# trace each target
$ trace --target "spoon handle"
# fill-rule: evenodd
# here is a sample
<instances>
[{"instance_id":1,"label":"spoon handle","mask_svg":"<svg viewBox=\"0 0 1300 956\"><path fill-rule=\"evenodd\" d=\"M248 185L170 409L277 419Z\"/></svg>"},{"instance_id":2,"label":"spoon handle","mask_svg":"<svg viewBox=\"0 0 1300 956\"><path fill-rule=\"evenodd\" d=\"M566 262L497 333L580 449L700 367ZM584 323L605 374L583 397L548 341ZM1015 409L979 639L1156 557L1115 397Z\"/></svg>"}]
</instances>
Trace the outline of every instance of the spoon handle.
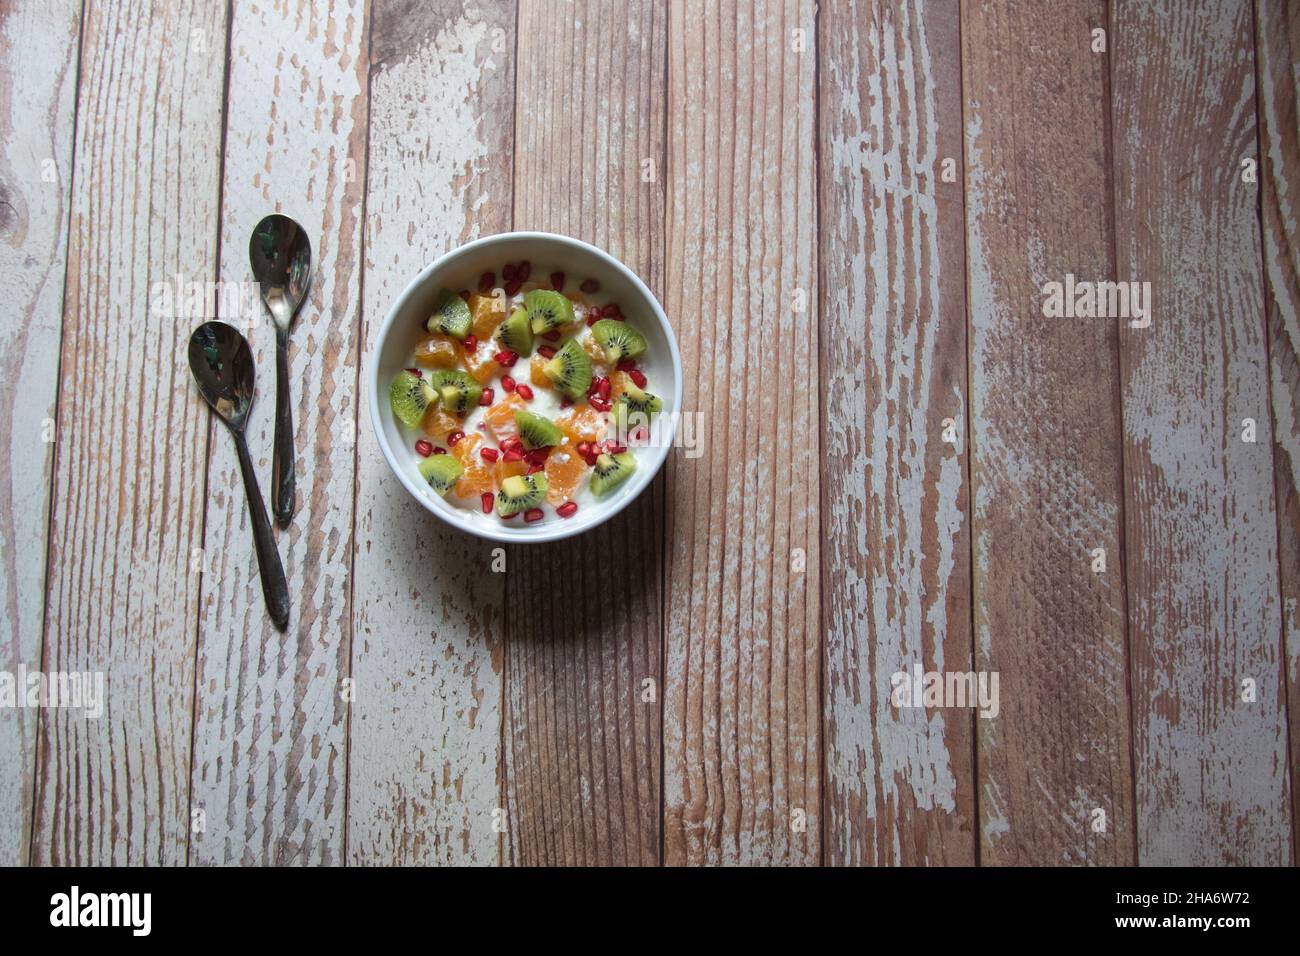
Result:
<instances>
[{"instance_id":1,"label":"spoon handle","mask_svg":"<svg viewBox=\"0 0 1300 956\"><path fill-rule=\"evenodd\" d=\"M289 613L289 602L286 579L243 433L239 430L232 429L240 463L254 534L255 544L264 596L269 613L278 630L286 630Z\"/></svg>"},{"instance_id":2,"label":"spoon handle","mask_svg":"<svg viewBox=\"0 0 1300 956\"><path fill-rule=\"evenodd\" d=\"M287 526L293 517L295 492L294 448L293 427L288 376L288 363L287 359L288 337L287 331L277 329L276 365L277 369L276 408L272 470L272 507L277 520L282 527Z\"/></svg>"}]
</instances>

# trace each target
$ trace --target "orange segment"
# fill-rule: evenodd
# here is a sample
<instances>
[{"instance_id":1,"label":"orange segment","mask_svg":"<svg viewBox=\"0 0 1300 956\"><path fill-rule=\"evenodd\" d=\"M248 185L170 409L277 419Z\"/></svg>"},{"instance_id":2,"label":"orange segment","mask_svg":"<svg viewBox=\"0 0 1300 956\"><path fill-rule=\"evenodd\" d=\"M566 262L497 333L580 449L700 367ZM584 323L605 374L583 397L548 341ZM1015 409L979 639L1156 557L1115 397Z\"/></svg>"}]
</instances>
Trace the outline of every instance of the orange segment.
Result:
<instances>
[{"instance_id":1,"label":"orange segment","mask_svg":"<svg viewBox=\"0 0 1300 956\"><path fill-rule=\"evenodd\" d=\"M544 387L551 387L551 382L544 370L548 360L540 354L535 354L532 358L530 364L530 380L533 385Z\"/></svg>"},{"instance_id":2,"label":"orange segment","mask_svg":"<svg viewBox=\"0 0 1300 956\"><path fill-rule=\"evenodd\" d=\"M469 301L473 322L473 332L480 342L487 341L506 316L504 297L498 299L492 295L475 293L470 296Z\"/></svg>"},{"instance_id":3,"label":"orange segment","mask_svg":"<svg viewBox=\"0 0 1300 956\"><path fill-rule=\"evenodd\" d=\"M447 435L454 431L462 429L463 424L460 418L445 411L440 404L427 409L420 426L426 435L440 445L445 445Z\"/></svg>"},{"instance_id":4,"label":"orange segment","mask_svg":"<svg viewBox=\"0 0 1300 956\"><path fill-rule=\"evenodd\" d=\"M415 360L417 365L428 368L452 368L458 365L464 352L459 342L445 335L435 334L422 338L415 347Z\"/></svg>"},{"instance_id":5,"label":"orange segment","mask_svg":"<svg viewBox=\"0 0 1300 956\"><path fill-rule=\"evenodd\" d=\"M581 340L581 345L593 362L593 374L599 376L607 375L610 367L603 349L593 336L586 336Z\"/></svg>"},{"instance_id":6,"label":"orange segment","mask_svg":"<svg viewBox=\"0 0 1300 956\"><path fill-rule=\"evenodd\" d=\"M615 400L622 394L635 384L628 373L621 371L616 371L610 376L611 386L611 400Z\"/></svg>"},{"instance_id":7,"label":"orange segment","mask_svg":"<svg viewBox=\"0 0 1300 956\"><path fill-rule=\"evenodd\" d=\"M495 403L484 415L483 419L495 439L499 444L505 438L517 436L518 430L514 416L515 412L524 406L525 402L514 392L508 393L505 398Z\"/></svg>"},{"instance_id":8,"label":"orange segment","mask_svg":"<svg viewBox=\"0 0 1300 956\"><path fill-rule=\"evenodd\" d=\"M545 466L545 472L548 481L547 500L553 505L560 505L572 498L587 468L586 461L574 451L564 448L555 450L548 456Z\"/></svg>"},{"instance_id":9,"label":"orange segment","mask_svg":"<svg viewBox=\"0 0 1300 956\"><path fill-rule=\"evenodd\" d=\"M479 348L472 353L464 352L464 368L480 385L484 385L494 377L498 369L498 365L492 357L491 347L480 344Z\"/></svg>"},{"instance_id":10,"label":"orange segment","mask_svg":"<svg viewBox=\"0 0 1300 956\"><path fill-rule=\"evenodd\" d=\"M464 472L457 482L454 490L456 495L463 498L478 496L485 492L494 491L495 485L492 470L476 452L482 440L479 434L471 432L457 442L451 451L464 467Z\"/></svg>"},{"instance_id":11,"label":"orange segment","mask_svg":"<svg viewBox=\"0 0 1300 956\"><path fill-rule=\"evenodd\" d=\"M495 465L495 473L498 484L502 482L508 477L519 475L524 475L527 471L528 466L527 462L523 460L513 461L506 461L502 456Z\"/></svg>"},{"instance_id":12,"label":"orange segment","mask_svg":"<svg viewBox=\"0 0 1300 956\"><path fill-rule=\"evenodd\" d=\"M591 442L603 438L607 430L607 421L604 415L584 403L571 409L557 418L556 423L568 438L572 447L583 441Z\"/></svg>"}]
</instances>

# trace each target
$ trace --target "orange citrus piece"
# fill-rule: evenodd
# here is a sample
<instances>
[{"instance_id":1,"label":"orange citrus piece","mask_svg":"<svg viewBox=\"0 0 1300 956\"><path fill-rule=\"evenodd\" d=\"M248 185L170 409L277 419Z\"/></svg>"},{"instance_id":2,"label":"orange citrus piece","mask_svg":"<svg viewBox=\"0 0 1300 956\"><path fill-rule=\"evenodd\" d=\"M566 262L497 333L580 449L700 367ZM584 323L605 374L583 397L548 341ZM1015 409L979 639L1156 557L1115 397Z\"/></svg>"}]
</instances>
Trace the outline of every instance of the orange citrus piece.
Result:
<instances>
[{"instance_id":1,"label":"orange citrus piece","mask_svg":"<svg viewBox=\"0 0 1300 956\"><path fill-rule=\"evenodd\" d=\"M494 377L498 370L498 366L493 357L490 347L481 346L472 353L462 349L465 369L480 385L484 385Z\"/></svg>"},{"instance_id":2,"label":"orange citrus piece","mask_svg":"<svg viewBox=\"0 0 1300 956\"><path fill-rule=\"evenodd\" d=\"M476 452L482 440L479 434L471 432L459 440L450 452L458 459L464 468L462 476L458 479L454 490L456 495L463 498L478 496L485 492L494 491L495 485L492 470Z\"/></svg>"},{"instance_id":3,"label":"orange citrus piece","mask_svg":"<svg viewBox=\"0 0 1300 956\"><path fill-rule=\"evenodd\" d=\"M576 447L577 443L596 441L604 437L607 430L607 421L604 415L584 403L569 410L556 419L556 424L569 439L570 445Z\"/></svg>"},{"instance_id":4,"label":"orange citrus piece","mask_svg":"<svg viewBox=\"0 0 1300 956\"><path fill-rule=\"evenodd\" d=\"M484 415L483 419L495 439L499 443L506 438L518 436L518 428L515 421L514 413L525 405L524 401L515 393L508 393L505 398L495 403Z\"/></svg>"},{"instance_id":5,"label":"orange citrus piece","mask_svg":"<svg viewBox=\"0 0 1300 956\"><path fill-rule=\"evenodd\" d=\"M499 300L492 295L475 293L471 295L468 301L473 319L473 333L480 342L486 342L492 335L498 326L506 317L504 298Z\"/></svg>"},{"instance_id":6,"label":"orange citrus piece","mask_svg":"<svg viewBox=\"0 0 1300 956\"><path fill-rule=\"evenodd\" d=\"M551 387L551 382L544 370L548 360L540 354L535 354L532 358L530 364L530 379L532 384L541 387Z\"/></svg>"},{"instance_id":7,"label":"orange citrus piece","mask_svg":"<svg viewBox=\"0 0 1300 956\"><path fill-rule=\"evenodd\" d=\"M502 482L507 478L513 476L526 474L528 468L528 464L525 460L511 461L506 461L502 456L495 465L495 473L498 484Z\"/></svg>"},{"instance_id":8,"label":"orange citrus piece","mask_svg":"<svg viewBox=\"0 0 1300 956\"><path fill-rule=\"evenodd\" d=\"M611 387L611 400L615 400L622 394L635 385L628 372L616 371L610 375Z\"/></svg>"},{"instance_id":9,"label":"orange citrus piece","mask_svg":"<svg viewBox=\"0 0 1300 956\"><path fill-rule=\"evenodd\" d=\"M422 338L415 347L415 360L417 365L428 368L452 368L458 365L463 355L463 349L459 342L445 335L435 334Z\"/></svg>"},{"instance_id":10,"label":"orange citrus piece","mask_svg":"<svg viewBox=\"0 0 1300 956\"><path fill-rule=\"evenodd\" d=\"M573 450L565 447L553 451L547 458L544 470L548 481L547 499L550 504L558 506L571 499L587 468L585 460Z\"/></svg>"},{"instance_id":11,"label":"orange citrus piece","mask_svg":"<svg viewBox=\"0 0 1300 956\"><path fill-rule=\"evenodd\" d=\"M449 433L463 429L463 423L460 418L444 410L440 404L427 409L420 426L426 435L440 445L444 445Z\"/></svg>"}]
</instances>

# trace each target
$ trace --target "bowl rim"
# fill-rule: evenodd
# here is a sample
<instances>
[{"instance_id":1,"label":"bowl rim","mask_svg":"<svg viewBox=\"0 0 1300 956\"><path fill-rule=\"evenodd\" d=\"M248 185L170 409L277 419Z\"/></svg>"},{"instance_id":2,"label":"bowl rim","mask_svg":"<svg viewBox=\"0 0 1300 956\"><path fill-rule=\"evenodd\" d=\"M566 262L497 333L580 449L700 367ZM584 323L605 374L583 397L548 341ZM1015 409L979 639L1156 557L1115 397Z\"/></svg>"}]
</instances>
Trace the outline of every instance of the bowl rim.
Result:
<instances>
[{"instance_id":1,"label":"bowl rim","mask_svg":"<svg viewBox=\"0 0 1300 956\"><path fill-rule=\"evenodd\" d=\"M512 231L485 236L460 245L436 258L410 280L388 310L367 357L366 381L368 386L371 423L385 461L402 486L427 510L450 526L484 539L508 543L540 543L560 540L590 531L621 512L649 486L662 467L674 442L681 410L683 375L680 354L673 328L657 298L635 272L616 257L596 246L576 238L555 233L535 231ZM480 523L449 508L445 513L398 463L387 439L381 416L385 410L380 398L388 393L379 389L379 366L384 343L406 305L429 281L433 274L455 264L456 260L483 247L508 241L538 241L557 244L588 252L615 271L621 273L643 299L662 328L668 344L674 379L672 413L667 424L661 427L662 442L653 448L650 466L634 474L631 487L593 519L583 523L556 522L528 534L511 533L491 527L480 527Z\"/></svg>"}]
</instances>

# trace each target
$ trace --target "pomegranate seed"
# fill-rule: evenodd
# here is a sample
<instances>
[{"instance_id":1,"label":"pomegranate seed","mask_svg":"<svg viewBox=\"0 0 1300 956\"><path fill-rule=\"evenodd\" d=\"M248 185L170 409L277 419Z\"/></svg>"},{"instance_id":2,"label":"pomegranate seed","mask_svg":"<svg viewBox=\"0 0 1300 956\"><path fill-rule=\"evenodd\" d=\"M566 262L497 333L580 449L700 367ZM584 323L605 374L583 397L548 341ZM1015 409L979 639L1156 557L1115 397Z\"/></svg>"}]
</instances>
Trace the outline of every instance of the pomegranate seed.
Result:
<instances>
[{"instance_id":1,"label":"pomegranate seed","mask_svg":"<svg viewBox=\"0 0 1300 956\"><path fill-rule=\"evenodd\" d=\"M464 432L459 430L450 433L447 437L447 443L449 447L453 447L461 440L465 437Z\"/></svg>"},{"instance_id":2,"label":"pomegranate seed","mask_svg":"<svg viewBox=\"0 0 1300 956\"><path fill-rule=\"evenodd\" d=\"M629 372L631 378L638 388L644 389L647 384L647 378L640 370L634 369Z\"/></svg>"},{"instance_id":3,"label":"pomegranate seed","mask_svg":"<svg viewBox=\"0 0 1300 956\"><path fill-rule=\"evenodd\" d=\"M551 450L551 446L544 446L525 452L525 459L531 463L544 464Z\"/></svg>"},{"instance_id":4,"label":"pomegranate seed","mask_svg":"<svg viewBox=\"0 0 1300 956\"><path fill-rule=\"evenodd\" d=\"M529 260L522 260L516 268L515 280L521 283L528 280L531 270L531 264Z\"/></svg>"},{"instance_id":5,"label":"pomegranate seed","mask_svg":"<svg viewBox=\"0 0 1300 956\"><path fill-rule=\"evenodd\" d=\"M553 358L556 350L550 346L540 346L538 349L539 354L548 359Z\"/></svg>"},{"instance_id":6,"label":"pomegranate seed","mask_svg":"<svg viewBox=\"0 0 1300 956\"><path fill-rule=\"evenodd\" d=\"M551 272L549 279L555 291L562 291L565 281L565 273L561 271Z\"/></svg>"},{"instance_id":7,"label":"pomegranate seed","mask_svg":"<svg viewBox=\"0 0 1300 956\"><path fill-rule=\"evenodd\" d=\"M508 393L515 391L516 387L516 382L512 377L507 375L502 377L501 384L504 391Z\"/></svg>"},{"instance_id":8,"label":"pomegranate seed","mask_svg":"<svg viewBox=\"0 0 1300 956\"><path fill-rule=\"evenodd\" d=\"M643 426L639 426L631 437L635 441L643 443L648 440L649 437L647 429Z\"/></svg>"},{"instance_id":9,"label":"pomegranate seed","mask_svg":"<svg viewBox=\"0 0 1300 956\"><path fill-rule=\"evenodd\" d=\"M570 501L561 505L557 510L557 514L563 518L569 518L578 510L578 506L576 502Z\"/></svg>"},{"instance_id":10,"label":"pomegranate seed","mask_svg":"<svg viewBox=\"0 0 1300 956\"><path fill-rule=\"evenodd\" d=\"M591 453L591 444L585 440L577 444L575 448L578 455L585 458Z\"/></svg>"},{"instance_id":11,"label":"pomegranate seed","mask_svg":"<svg viewBox=\"0 0 1300 956\"><path fill-rule=\"evenodd\" d=\"M518 293L519 290L522 283L518 280L513 280L505 285L504 290L507 296L513 296Z\"/></svg>"},{"instance_id":12,"label":"pomegranate seed","mask_svg":"<svg viewBox=\"0 0 1300 956\"><path fill-rule=\"evenodd\" d=\"M619 444L611 438L603 443L603 447L606 453L611 454L619 454L624 452L627 450L626 446Z\"/></svg>"},{"instance_id":13,"label":"pomegranate seed","mask_svg":"<svg viewBox=\"0 0 1300 956\"><path fill-rule=\"evenodd\" d=\"M619 314L619 307L615 304L611 303L603 306L600 310L601 317L612 317Z\"/></svg>"},{"instance_id":14,"label":"pomegranate seed","mask_svg":"<svg viewBox=\"0 0 1300 956\"><path fill-rule=\"evenodd\" d=\"M433 447L431 443L426 440L422 439L415 442L415 451L423 457L429 457L433 452Z\"/></svg>"},{"instance_id":15,"label":"pomegranate seed","mask_svg":"<svg viewBox=\"0 0 1300 956\"><path fill-rule=\"evenodd\" d=\"M592 397L588 400L591 407L599 411L609 413L612 408L612 404L597 397Z\"/></svg>"},{"instance_id":16,"label":"pomegranate seed","mask_svg":"<svg viewBox=\"0 0 1300 956\"><path fill-rule=\"evenodd\" d=\"M414 375L415 377L422 378L422 371L418 368L412 367L404 370Z\"/></svg>"},{"instance_id":17,"label":"pomegranate seed","mask_svg":"<svg viewBox=\"0 0 1300 956\"><path fill-rule=\"evenodd\" d=\"M533 399L534 395L530 386L522 383L516 386L516 392L526 401L530 401Z\"/></svg>"},{"instance_id":18,"label":"pomegranate seed","mask_svg":"<svg viewBox=\"0 0 1300 956\"><path fill-rule=\"evenodd\" d=\"M503 449L519 449L522 455L523 449L522 442L518 436L508 436L499 443Z\"/></svg>"},{"instance_id":19,"label":"pomegranate seed","mask_svg":"<svg viewBox=\"0 0 1300 956\"><path fill-rule=\"evenodd\" d=\"M590 278L583 281L580 286L581 291L588 294L594 293L598 291L600 287L599 283L595 280Z\"/></svg>"},{"instance_id":20,"label":"pomegranate seed","mask_svg":"<svg viewBox=\"0 0 1300 956\"><path fill-rule=\"evenodd\" d=\"M512 281L515 277L515 266L510 263L506 263L501 270L503 280L507 282Z\"/></svg>"},{"instance_id":21,"label":"pomegranate seed","mask_svg":"<svg viewBox=\"0 0 1300 956\"><path fill-rule=\"evenodd\" d=\"M636 360L629 358L622 358L617 363L617 370L628 372L636 369L637 365Z\"/></svg>"},{"instance_id":22,"label":"pomegranate seed","mask_svg":"<svg viewBox=\"0 0 1300 956\"><path fill-rule=\"evenodd\" d=\"M460 297L467 302L468 302L470 295L469 290L465 289L461 289L459 293Z\"/></svg>"},{"instance_id":23,"label":"pomegranate seed","mask_svg":"<svg viewBox=\"0 0 1300 956\"><path fill-rule=\"evenodd\" d=\"M504 367L512 367L516 362L518 358L517 354L509 350L502 350L494 354L494 360L500 365Z\"/></svg>"},{"instance_id":24,"label":"pomegranate seed","mask_svg":"<svg viewBox=\"0 0 1300 956\"><path fill-rule=\"evenodd\" d=\"M476 350L478 344L476 336L472 334L466 336L463 343L464 349L469 352L472 352Z\"/></svg>"},{"instance_id":25,"label":"pomegranate seed","mask_svg":"<svg viewBox=\"0 0 1300 956\"><path fill-rule=\"evenodd\" d=\"M572 399L566 397L561 400L559 407L563 409L571 407L573 403Z\"/></svg>"},{"instance_id":26,"label":"pomegranate seed","mask_svg":"<svg viewBox=\"0 0 1300 956\"><path fill-rule=\"evenodd\" d=\"M530 463L527 470L528 475L543 471L545 466L541 463Z\"/></svg>"},{"instance_id":27,"label":"pomegranate seed","mask_svg":"<svg viewBox=\"0 0 1300 956\"><path fill-rule=\"evenodd\" d=\"M552 342L559 341L561 335L556 329L543 334L543 338L544 338Z\"/></svg>"},{"instance_id":28,"label":"pomegranate seed","mask_svg":"<svg viewBox=\"0 0 1300 956\"><path fill-rule=\"evenodd\" d=\"M446 449L440 446L435 446L432 450L433 455L442 455L447 454Z\"/></svg>"},{"instance_id":29,"label":"pomegranate seed","mask_svg":"<svg viewBox=\"0 0 1300 956\"><path fill-rule=\"evenodd\" d=\"M480 449L480 455L485 462L492 463L497 462L499 455L499 451L494 448L485 448Z\"/></svg>"},{"instance_id":30,"label":"pomegranate seed","mask_svg":"<svg viewBox=\"0 0 1300 956\"><path fill-rule=\"evenodd\" d=\"M482 273L478 285L478 292L482 294L489 292L495 283L495 274L490 271Z\"/></svg>"},{"instance_id":31,"label":"pomegranate seed","mask_svg":"<svg viewBox=\"0 0 1300 956\"><path fill-rule=\"evenodd\" d=\"M492 404L494 396L494 390L491 388L485 388L480 395L479 406L487 407Z\"/></svg>"},{"instance_id":32,"label":"pomegranate seed","mask_svg":"<svg viewBox=\"0 0 1300 956\"><path fill-rule=\"evenodd\" d=\"M599 385L602 378L598 376L593 378L592 382L587 392L587 397L593 397L597 395L599 391Z\"/></svg>"},{"instance_id":33,"label":"pomegranate seed","mask_svg":"<svg viewBox=\"0 0 1300 956\"><path fill-rule=\"evenodd\" d=\"M608 401L610 397L612 386L610 381L607 377L602 377L599 384L598 393L602 401Z\"/></svg>"},{"instance_id":34,"label":"pomegranate seed","mask_svg":"<svg viewBox=\"0 0 1300 956\"><path fill-rule=\"evenodd\" d=\"M483 513L488 514L492 514L494 503L494 493L490 492L484 492L481 496L481 504Z\"/></svg>"},{"instance_id":35,"label":"pomegranate seed","mask_svg":"<svg viewBox=\"0 0 1300 956\"><path fill-rule=\"evenodd\" d=\"M527 510L524 515L525 521L530 523L540 521L544 516L544 512L539 508L533 508Z\"/></svg>"},{"instance_id":36,"label":"pomegranate seed","mask_svg":"<svg viewBox=\"0 0 1300 956\"><path fill-rule=\"evenodd\" d=\"M586 325L589 327L593 326L600 318L598 311L592 310L594 311L589 312L586 321Z\"/></svg>"},{"instance_id":37,"label":"pomegranate seed","mask_svg":"<svg viewBox=\"0 0 1300 956\"><path fill-rule=\"evenodd\" d=\"M503 457L503 461L508 462L513 462L522 461L524 457L523 453L516 448L511 448L506 451Z\"/></svg>"}]
</instances>

